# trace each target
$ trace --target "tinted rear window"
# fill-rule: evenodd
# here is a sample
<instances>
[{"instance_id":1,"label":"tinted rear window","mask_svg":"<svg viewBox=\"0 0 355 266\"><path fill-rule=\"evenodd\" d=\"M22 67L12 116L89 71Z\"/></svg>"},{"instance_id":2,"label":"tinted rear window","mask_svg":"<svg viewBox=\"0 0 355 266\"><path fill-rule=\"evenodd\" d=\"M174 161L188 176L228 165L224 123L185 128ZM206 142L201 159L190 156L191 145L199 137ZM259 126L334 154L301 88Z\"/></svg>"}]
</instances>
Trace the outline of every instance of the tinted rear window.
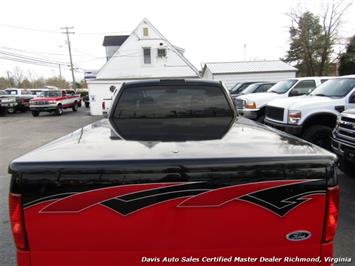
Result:
<instances>
[{"instance_id":1,"label":"tinted rear window","mask_svg":"<svg viewBox=\"0 0 355 266\"><path fill-rule=\"evenodd\" d=\"M221 88L210 86L180 86L176 85L172 86L162 86L124 88L118 102L117 106L114 111L113 118L154 118L205 117L233 116L233 113L224 93Z\"/></svg>"}]
</instances>

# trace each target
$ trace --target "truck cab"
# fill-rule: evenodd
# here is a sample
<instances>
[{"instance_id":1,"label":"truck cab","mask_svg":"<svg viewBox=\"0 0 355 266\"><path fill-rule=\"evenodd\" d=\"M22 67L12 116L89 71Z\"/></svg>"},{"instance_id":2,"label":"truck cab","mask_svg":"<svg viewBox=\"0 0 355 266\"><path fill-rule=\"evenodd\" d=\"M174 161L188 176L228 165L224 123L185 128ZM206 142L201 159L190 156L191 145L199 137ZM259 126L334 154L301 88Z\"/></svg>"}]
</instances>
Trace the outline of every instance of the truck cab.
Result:
<instances>
[{"instance_id":1,"label":"truck cab","mask_svg":"<svg viewBox=\"0 0 355 266\"><path fill-rule=\"evenodd\" d=\"M266 107L266 115L265 122L266 124L303 138L314 143L330 150L330 141L331 133L336 124L337 116L345 110L355 107L355 74L348 76L343 76L331 79L321 85L308 95L286 99L271 101Z\"/></svg>"},{"instance_id":2,"label":"truck cab","mask_svg":"<svg viewBox=\"0 0 355 266\"><path fill-rule=\"evenodd\" d=\"M263 122L265 118L265 106L271 101L277 99L286 99L284 98L299 96L310 93L312 91L318 86L327 80L332 77L306 77L304 78L294 78L282 81L280 81L270 88L267 92L263 93L251 94L244 95L237 97L235 101L238 112L244 116L250 119L260 121L258 122Z\"/></svg>"}]
</instances>

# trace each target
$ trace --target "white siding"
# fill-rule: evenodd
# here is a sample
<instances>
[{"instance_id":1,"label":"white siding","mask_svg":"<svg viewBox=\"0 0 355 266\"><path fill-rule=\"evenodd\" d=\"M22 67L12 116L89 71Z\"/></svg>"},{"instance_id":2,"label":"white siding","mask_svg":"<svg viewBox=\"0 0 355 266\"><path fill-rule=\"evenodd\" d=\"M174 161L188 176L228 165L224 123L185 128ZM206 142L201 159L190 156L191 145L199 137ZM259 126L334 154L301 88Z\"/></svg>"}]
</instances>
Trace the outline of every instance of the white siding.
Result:
<instances>
[{"instance_id":1,"label":"white siding","mask_svg":"<svg viewBox=\"0 0 355 266\"><path fill-rule=\"evenodd\" d=\"M265 81L276 82L282 80L296 77L296 73L294 72L269 72L265 73L257 73L229 74L214 74L213 79L221 81L225 84L227 88L229 88L233 86L238 82L251 81Z\"/></svg>"},{"instance_id":2,"label":"white siding","mask_svg":"<svg viewBox=\"0 0 355 266\"><path fill-rule=\"evenodd\" d=\"M213 75L211 71L210 71L208 67L207 66L203 74L202 78L204 79L213 80Z\"/></svg>"},{"instance_id":3,"label":"white siding","mask_svg":"<svg viewBox=\"0 0 355 266\"><path fill-rule=\"evenodd\" d=\"M104 65L97 75L96 79L134 79L149 78L192 77L197 77L198 75L197 70L187 63L187 60L146 20L143 20L134 31L115 53L111 59ZM144 64L143 48L151 48L151 64ZM167 57L157 57L157 48L162 48L166 49ZM143 36L143 28L148 28L149 36Z\"/></svg>"},{"instance_id":4,"label":"white siding","mask_svg":"<svg viewBox=\"0 0 355 266\"><path fill-rule=\"evenodd\" d=\"M102 105L103 99L110 98L111 98L112 94L109 88L113 85L117 88L121 86L124 81L93 81L88 81L88 85L90 101L90 111L91 115L102 115Z\"/></svg>"},{"instance_id":5,"label":"white siding","mask_svg":"<svg viewBox=\"0 0 355 266\"><path fill-rule=\"evenodd\" d=\"M121 46L107 46L105 47L106 51L106 58L110 59L119 48Z\"/></svg>"}]
</instances>

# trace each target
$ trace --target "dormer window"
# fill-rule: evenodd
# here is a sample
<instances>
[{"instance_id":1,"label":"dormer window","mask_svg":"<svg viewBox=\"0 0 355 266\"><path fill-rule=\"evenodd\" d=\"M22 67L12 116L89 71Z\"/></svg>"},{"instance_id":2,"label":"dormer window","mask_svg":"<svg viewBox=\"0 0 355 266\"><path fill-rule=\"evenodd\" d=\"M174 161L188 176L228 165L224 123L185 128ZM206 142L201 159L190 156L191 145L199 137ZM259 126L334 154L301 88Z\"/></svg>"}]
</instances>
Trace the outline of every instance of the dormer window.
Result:
<instances>
[{"instance_id":1,"label":"dormer window","mask_svg":"<svg viewBox=\"0 0 355 266\"><path fill-rule=\"evenodd\" d=\"M143 30L143 36L145 37L149 36L149 29L146 27L144 27Z\"/></svg>"},{"instance_id":2,"label":"dormer window","mask_svg":"<svg viewBox=\"0 0 355 266\"><path fill-rule=\"evenodd\" d=\"M158 48L157 51L157 56L160 57L166 57L166 49L164 48Z\"/></svg>"}]
</instances>

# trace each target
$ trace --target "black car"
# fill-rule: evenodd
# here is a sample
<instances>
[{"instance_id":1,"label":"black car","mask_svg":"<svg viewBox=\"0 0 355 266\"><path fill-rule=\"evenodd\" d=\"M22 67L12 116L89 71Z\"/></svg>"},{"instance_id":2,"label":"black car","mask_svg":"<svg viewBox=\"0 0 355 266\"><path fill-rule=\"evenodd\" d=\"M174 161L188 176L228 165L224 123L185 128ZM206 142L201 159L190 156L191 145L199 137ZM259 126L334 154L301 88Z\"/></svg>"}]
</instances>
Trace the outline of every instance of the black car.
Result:
<instances>
[{"instance_id":1,"label":"black car","mask_svg":"<svg viewBox=\"0 0 355 266\"><path fill-rule=\"evenodd\" d=\"M240 93L250 85L258 82L241 82L236 84L229 90L231 95L234 96L232 95L237 95L242 94Z\"/></svg>"},{"instance_id":2,"label":"black car","mask_svg":"<svg viewBox=\"0 0 355 266\"><path fill-rule=\"evenodd\" d=\"M85 107L88 108L90 107L90 102L89 95L85 95L83 98L84 104L85 102Z\"/></svg>"},{"instance_id":3,"label":"black car","mask_svg":"<svg viewBox=\"0 0 355 266\"><path fill-rule=\"evenodd\" d=\"M257 93L265 92L272 87L275 83L271 82L262 82L258 83L255 83L250 85L244 89L241 93L242 95L246 94Z\"/></svg>"}]
</instances>

